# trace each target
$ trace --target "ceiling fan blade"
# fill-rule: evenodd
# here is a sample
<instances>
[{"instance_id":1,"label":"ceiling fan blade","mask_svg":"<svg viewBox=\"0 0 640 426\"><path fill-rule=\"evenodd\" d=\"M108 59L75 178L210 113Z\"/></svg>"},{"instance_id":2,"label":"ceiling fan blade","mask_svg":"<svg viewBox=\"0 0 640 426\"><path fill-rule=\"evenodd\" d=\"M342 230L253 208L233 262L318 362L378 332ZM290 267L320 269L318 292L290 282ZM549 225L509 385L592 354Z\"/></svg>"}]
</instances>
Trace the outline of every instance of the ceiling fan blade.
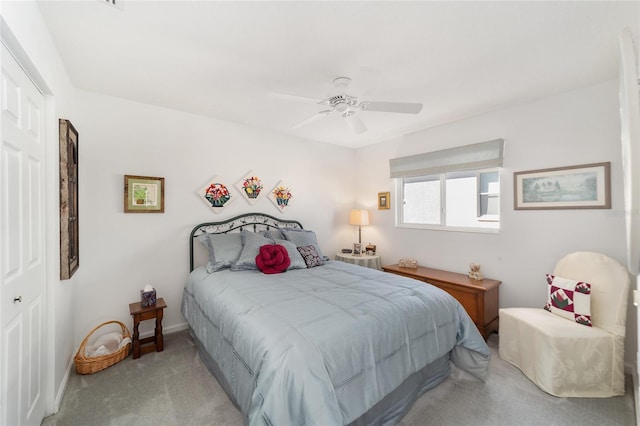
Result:
<instances>
[{"instance_id":1,"label":"ceiling fan blade","mask_svg":"<svg viewBox=\"0 0 640 426\"><path fill-rule=\"evenodd\" d=\"M274 92L270 92L269 95L271 97L280 99L296 101L319 104L323 103L323 100L315 98L301 96L282 93Z\"/></svg>"},{"instance_id":2,"label":"ceiling fan blade","mask_svg":"<svg viewBox=\"0 0 640 426\"><path fill-rule=\"evenodd\" d=\"M318 120L323 117L327 116L332 111L330 110L325 110L327 111L322 111L292 126L294 129L302 127L312 123Z\"/></svg>"},{"instance_id":3,"label":"ceiling fan blade","mask_svg":"<svg viewBox=\"0 0 640 426\"><path fill-rule=\"evenodd\" d=\"M362 101L359 106L362 110L367 111L393 112L398 113L404 113L417 114L421 112L423 105L420 103L411 103L389 102Z\"/></svg>"},{"instance_id":4,"label":"ceiling fan blade","mask_svg":"<svg viewBox=\"0 0 640 426\"><path fill-rule=\"evenodd\" d=\"M352 113L353 114L344 114L343 117L345 121L350 128L354 133L359 134L363 133L367 131L366 127L360 118L356 115Z\"/></svg>"}]
</instances>

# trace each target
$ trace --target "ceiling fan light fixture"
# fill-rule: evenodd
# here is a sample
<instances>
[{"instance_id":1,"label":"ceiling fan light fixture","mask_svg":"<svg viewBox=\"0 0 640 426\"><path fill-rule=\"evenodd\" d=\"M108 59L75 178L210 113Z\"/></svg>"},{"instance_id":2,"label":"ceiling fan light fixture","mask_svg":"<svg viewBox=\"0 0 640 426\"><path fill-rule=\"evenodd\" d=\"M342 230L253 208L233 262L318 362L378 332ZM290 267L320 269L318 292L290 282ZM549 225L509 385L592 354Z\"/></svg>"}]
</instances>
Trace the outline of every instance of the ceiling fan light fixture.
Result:
<instances>
[{"instance_id":1,"label":"ceiling fan light fixture","mask_svg":"<svg viewBox=\"0 0 640 426\"><path fill-rule=\"evenodd\" d=\"M361 134L367 131L366 127L360 118L356 115L356 111L350 110L342 114L344 121L352 131L356 134Z\"/></svg>"},{"instance_id":2,"label":"ceiling fan light fixture","mask_svg":"<svg viewBox=\"0 0 640 426\"><path fill-rule=\"evenodd\" d=\"M334 107L335 111L339 112L340 113L346 113L350 112L349 110L350 106L349 103L345 102L338 102Z\"/></svg>"}]
</instances>

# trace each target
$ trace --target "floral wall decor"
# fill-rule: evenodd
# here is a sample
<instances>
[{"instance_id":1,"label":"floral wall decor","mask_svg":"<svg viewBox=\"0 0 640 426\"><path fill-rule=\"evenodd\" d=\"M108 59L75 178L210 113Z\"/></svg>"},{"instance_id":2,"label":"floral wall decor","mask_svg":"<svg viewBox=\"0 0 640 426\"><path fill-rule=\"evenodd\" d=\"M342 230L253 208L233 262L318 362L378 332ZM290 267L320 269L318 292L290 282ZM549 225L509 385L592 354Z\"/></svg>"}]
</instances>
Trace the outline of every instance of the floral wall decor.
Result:
<instances>
[{"instance_id":1,"label":"floral wall decor","mask_svg":"<svg viewBox=\"0 0 640 426\"><path fill-rule=\"evenodd\" d=\"M280 181L276 185L270 192L268 195L268 197L280 212L282 212L291 205L294 199L291 189Z\"/></svg>"},{"instance_id":2,"label":"floral wall decor","mask_svg":"<svg viewBox=\"0 0 640 426\"><path fill-rule=\"evenodd\" d=\"M215 213L219 213L221 211L233 201L237 197L232 191L230 187L221 182L223 181L216 176L215 176L205 185L197 191L197 196L207 204Z\"/></svg>"},{"instance_id":3,"label":"floral wall decor","mask_svg":"<svg viewBox=\"0 0 640 426\"><path fill-rule=\"evenodd\" d=\"M265 193L264 186L262 181L253 171L249 171L236 185L236 187L240 193L243 198L252 205L256 203Z\"/></svg>"}]
</instances>

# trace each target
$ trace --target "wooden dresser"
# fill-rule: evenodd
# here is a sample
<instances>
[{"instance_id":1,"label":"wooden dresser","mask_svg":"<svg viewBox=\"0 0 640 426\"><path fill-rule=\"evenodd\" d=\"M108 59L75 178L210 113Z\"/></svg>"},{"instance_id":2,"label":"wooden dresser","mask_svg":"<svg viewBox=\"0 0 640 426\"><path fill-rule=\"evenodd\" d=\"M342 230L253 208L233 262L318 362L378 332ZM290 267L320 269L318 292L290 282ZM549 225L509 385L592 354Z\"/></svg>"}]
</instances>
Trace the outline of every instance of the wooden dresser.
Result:
<instances>
[{"instance_id":1,"label":"wooden dresser","mask_svg":"<svg viewBox=\"0 0 640 426\"><path fill-rule=\"evenodd\" d=\"M499 288L501 281L485 278L481 280L474 280L463 274L420 266L413 268L400 267L396 264L382 267L384 271L420 280L441 288L457 299L463 306L485 339L493 332L498 332L498 318Z\"/></svg>"}]
</instances>

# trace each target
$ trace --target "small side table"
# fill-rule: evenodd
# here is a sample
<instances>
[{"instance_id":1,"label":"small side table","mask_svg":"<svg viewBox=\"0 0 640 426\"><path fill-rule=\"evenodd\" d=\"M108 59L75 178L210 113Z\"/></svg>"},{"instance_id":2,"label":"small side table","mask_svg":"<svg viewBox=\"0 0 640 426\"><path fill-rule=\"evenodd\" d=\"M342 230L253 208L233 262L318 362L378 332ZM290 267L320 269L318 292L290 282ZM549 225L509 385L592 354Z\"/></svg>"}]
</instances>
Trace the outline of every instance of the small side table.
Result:
<instances>
[{"instance_id":1,"label":"small side table","mask_svg":"<svg viewBox=\"0 0 640 426\"><path fill-rule=\"evenodd\" d=\"M143 308L139 302L129 304L130 313L133 318L134 324L132 345L133 347L133 358L137 359L143 354L154 351L160 352L163 351L163 342L162 325L163 311L167 306L163 298L158 298L155 305ZM141 321L152 319L155 318L156 324L154 336L141 339L139 337L139 325Z\"/></svg>"},{"instance_id":2,"label":"small side table","mask_svg":"<svg viewBox=\"0 0 640 426\"><path fill-rule=\"evenodd\" d=\"M381 259L379 255L369 255L363 254L359 256L356 256L350 253L346 253L338 252L335 257L335 260L341 261L347 263L349 263L380 270L381 268Z\"/></svg>"}]
</instances>

